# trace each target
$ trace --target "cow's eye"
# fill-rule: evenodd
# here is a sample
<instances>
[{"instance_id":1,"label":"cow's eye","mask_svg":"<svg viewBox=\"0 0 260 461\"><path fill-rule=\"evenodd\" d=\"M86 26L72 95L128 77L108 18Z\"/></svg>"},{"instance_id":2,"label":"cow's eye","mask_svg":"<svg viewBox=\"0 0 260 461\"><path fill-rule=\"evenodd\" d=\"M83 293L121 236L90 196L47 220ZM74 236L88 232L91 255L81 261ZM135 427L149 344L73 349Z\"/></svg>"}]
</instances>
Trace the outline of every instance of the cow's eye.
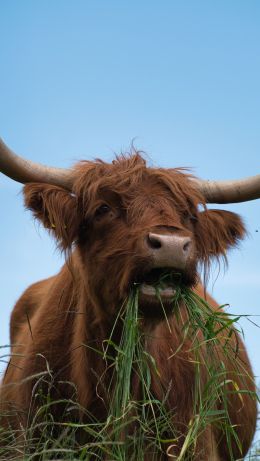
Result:
<instances>
[{"instance_id":1,"label":"cow's eye","mask_svg":"<svg viewBox=\"0 0 260 461\"><path fill-rule=\"evenodd\" d=\"M95 217L97 217L98 218L103 216L111 210L111 208L106 204L102 204L102 205L98 207L95 213Z\"/></svg>"},{"instance_id":2,"label":"cow's eye","mask_svg":"<svg viewBox=\"0 0 260 461\"><path fill-rule=\"evenodd\" d=\"M194 215L190 213L186 212L188 213L184 213L183 218L183 220L184 224L188 225L192 223L193 224L195 224L198 219L197 219L196 215Z\"/></svg>"}]
</instances>

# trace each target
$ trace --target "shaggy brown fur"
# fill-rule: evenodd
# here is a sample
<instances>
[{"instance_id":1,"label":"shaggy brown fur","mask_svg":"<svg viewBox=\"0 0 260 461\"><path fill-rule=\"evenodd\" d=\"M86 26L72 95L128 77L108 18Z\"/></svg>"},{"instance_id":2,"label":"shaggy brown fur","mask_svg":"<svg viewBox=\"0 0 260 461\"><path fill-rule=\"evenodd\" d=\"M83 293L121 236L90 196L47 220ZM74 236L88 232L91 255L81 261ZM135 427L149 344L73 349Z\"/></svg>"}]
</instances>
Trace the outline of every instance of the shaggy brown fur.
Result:
<instances>
[{"instance_id":1,"label":"shaggy brown fur","mask_svg":"<svg viewBox=\"0 0 260 461\"><path fill-rule=\"evenodd\" d=\"M102 342L109 337L118 310L128 295L132 284L153 267L144 242L149 232L173 233L191 237L195 249L183 276L186 284L205 296L204 290L198 282L197 266L200 261L208 269L212 258L225 257L226 251L243 238L245 230L240 217L233 213L220 210L207 210L203 198L193 186L192 178L184 171L148 168L139 153L126 157L118 157L111 165L101 161L91 162L82 162L75 166L78 175L71 193L61 188L45 184L29 184L24 187L25 204L55 237L60 248L67 253L67 262L58 275L35 284L28 288L17 303L13 311L11 321L11 341L14 355L11 359L3 381L1 396L2 411L15 409L15 417L7 419L15 428L20 424L25 427L33 413L31 398L35 380L26 378L46 370L46 363L51 370L56 396L71 398L71 385L57 383L63 381L74 383L78 401L82 407L94 413L97 418L104 419L106 415L106 388L98 385L100 377L104 375L106 364L94 349L102 349ZM189 337L183 338L183 331L173 315L169 315L170 331L165 319L153 317L149 306L142 306L145 313L144 328L147 334L147 351L155 358L160 374L152 377L153 392L159 399L163 399L162 390L171 387L168 398L168 405L175 410L175 423L184 437L193 414L193 404L195 375L194 356ZM245 393L241 402L241 395L231 392L228 404L231 422L236 428L242 447L242 453L238 450L237 445L233 443L234 456L241 458L248 450L255 430L256 414L256 401ZM217 352L220 361L225 363L231 381L236 381L237 389L255 390L251 367L243 344L238 334L232 335L229 358L223 352L222 347L226 339L223 332ZM193 460L226 461L230 459L225 438L218 428L209 426L198 440ZM207 384L207 372L202 370L202 387ZM178 455L183 441L181 437L174 453ZM208 296L213 307L217 308L216 303ZM198 211L198 205L202 205L202 211Z\"/></svg>"}]
</instances>

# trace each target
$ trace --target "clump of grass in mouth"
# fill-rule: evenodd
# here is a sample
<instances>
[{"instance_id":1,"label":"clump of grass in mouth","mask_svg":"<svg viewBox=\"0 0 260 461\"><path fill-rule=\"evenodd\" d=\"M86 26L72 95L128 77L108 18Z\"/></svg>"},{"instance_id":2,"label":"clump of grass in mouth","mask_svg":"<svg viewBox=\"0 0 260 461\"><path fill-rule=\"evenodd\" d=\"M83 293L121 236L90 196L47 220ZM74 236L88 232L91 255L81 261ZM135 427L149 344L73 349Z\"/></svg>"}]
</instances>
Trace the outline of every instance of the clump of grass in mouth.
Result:
<instances>
[{"instance_id":1,"label":"clump of grass in mouth","mask_svg":"<svg viewBox=\"0 0 260 461\"><path fill-rule=\"evenodd\" d=\"M177 445L179 435L174 424L174 410L167 408L167 391L160 402L152 392L152 375L161 378L155 360L146 350L146 340L140 316L139 301L139 285L134 285L129 295L128 301L119 312L110 336L104 343L103 359L113 369L111 383L108 390L110 403L106 422L98 422L92 414L90 424L79 424L71 422L57 423L50 417L52 405L56 403L47 399L39 411L46 412L46 420L42 438L32 454L32 445L36 442L28 437L28 454L23 459L27 461L37 458L42 460L57 459L70 460L79 459L84 460L143 461L148 452L152 460L157 459L159 454ZM193 460L192 455L198 437L211 422L222 428L225 435L231 459L233 459L232 446L234 440L240 448L240 442L229 418L227 406L228 400L227 384L232 378L227 379L224 363L214 360L217 347L222 347L224 354L230 354L230 339L236 330L236 324L240 317L225 314L222 309L213 310L209 304L195 293L181 284L178 276L163 272L155 285L157 295L160 300L160 287L170 284L175 286L176 293L172 302L172 313L167 315L174 315L174 321L181 322L183 333L178 350L173 353L178 353L187 336L192 339L192 350L194 358L195 375L194 394L194 415L187 428L181 451L175 459L179 461ZM91 443L80 446L75 435L78 429L82 429L91 437ZM113 333L118 321L122 321L122 331L119 344L113 343ZM208 380L206 386L201 389L201 367L207 367ZM62 435L55 441L52 431L56 424L63 429ZM186 310L188 320L184 321L181 314L183 306ZM220 344L219 333L228 338L224 344ZM169 322L161 301L163 315L170 329ZM201 362L201 351L203 347L205 351L205 361ZM14 434L9 433L10 443L14 443ZM234 379L233 386L236 393L240 393ZM222 400L222 407L219 411L217 403ZM76 403L68 402L69 406L77 407ZM115 353L111 356L108 351L112 348ZM203 340L197 335L200 330ZM5 460L9 459L6 454Z\"/></svg>"},{"instance_id":2,"label":"clump of grass in mouth","mask_svg":"<svg viewBox=\"0 0 260 461\"><path fill-rule=\"evenodd\" d=\"M151 285L155 288L164 288L165 286L169 286L179 288L183 286L182 275L181 273L172 271L168 271L167 269L162 270L160 269L154 269L148 273L145 278L144 283L150 284ZM137 287L142 285L142 282L137 282L133 285Z\"/></svg>"}]
</instances>

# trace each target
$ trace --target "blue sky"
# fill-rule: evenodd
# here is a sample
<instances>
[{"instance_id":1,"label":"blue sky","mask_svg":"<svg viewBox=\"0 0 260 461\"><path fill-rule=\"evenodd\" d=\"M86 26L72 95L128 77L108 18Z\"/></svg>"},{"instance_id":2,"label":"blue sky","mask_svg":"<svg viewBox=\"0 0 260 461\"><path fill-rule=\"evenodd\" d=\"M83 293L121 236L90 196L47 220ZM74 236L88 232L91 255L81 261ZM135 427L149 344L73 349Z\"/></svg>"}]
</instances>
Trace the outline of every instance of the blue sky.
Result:
<instances>
[{"instance_id":1,"label":"blue sky","mask_svg":"<svg viewBox=\"0 0 260 461\"><path fill-rule=\"evenodd\" d=\"M260 4L258 0L242 1L170 1L68 0L43 1L25 0L11 0L0 3L0 135L14 150L30 159L59 166L68 166L78 159L100 157L107 160L112 159L115 152L128 149L133 138L137 147L145 151L154 164L167 167L182 166L193 167L195 174L203 178L215 179L236 178L260 173ZM0 269L1 317L0 344L7 344L9 316L14 302L29 284L57 272L63 262L49 236L33 221L29 213L23 210L21 186L0 176L1 250ZM214 273L209 288L220 303L230 303L230 312L253 315L252 320L260 325L260 202L253 202L223 207L239 213L245 218L249 234L238 250L230 253L228 270L219 274ZM260 377L260 330L245 319L241 322L244 329L246 342L256 375Z\"/></svg>"}]
</instances>

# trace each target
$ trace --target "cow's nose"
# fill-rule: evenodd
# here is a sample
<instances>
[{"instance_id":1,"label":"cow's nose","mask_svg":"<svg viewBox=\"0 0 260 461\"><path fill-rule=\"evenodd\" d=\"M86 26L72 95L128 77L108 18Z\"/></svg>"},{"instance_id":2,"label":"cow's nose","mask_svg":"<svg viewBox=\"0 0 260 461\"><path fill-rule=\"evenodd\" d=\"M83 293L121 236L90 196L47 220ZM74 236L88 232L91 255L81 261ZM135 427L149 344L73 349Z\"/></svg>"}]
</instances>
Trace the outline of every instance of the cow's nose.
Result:
<instances>
[{"instance_id":1,"label":"cow's nose","mask_svg":"<svg viewBox=\"0 0 260 461\"><path fill-rule=\"evenodd\" d=\"M148 250L150 254L153 258L153 267L171 267L177 269L184 269L192 251L192 241L190 237L186 237L170 234L165 234L149 233L147 237L147 242Z\"/></svg>"}]
</instances>

